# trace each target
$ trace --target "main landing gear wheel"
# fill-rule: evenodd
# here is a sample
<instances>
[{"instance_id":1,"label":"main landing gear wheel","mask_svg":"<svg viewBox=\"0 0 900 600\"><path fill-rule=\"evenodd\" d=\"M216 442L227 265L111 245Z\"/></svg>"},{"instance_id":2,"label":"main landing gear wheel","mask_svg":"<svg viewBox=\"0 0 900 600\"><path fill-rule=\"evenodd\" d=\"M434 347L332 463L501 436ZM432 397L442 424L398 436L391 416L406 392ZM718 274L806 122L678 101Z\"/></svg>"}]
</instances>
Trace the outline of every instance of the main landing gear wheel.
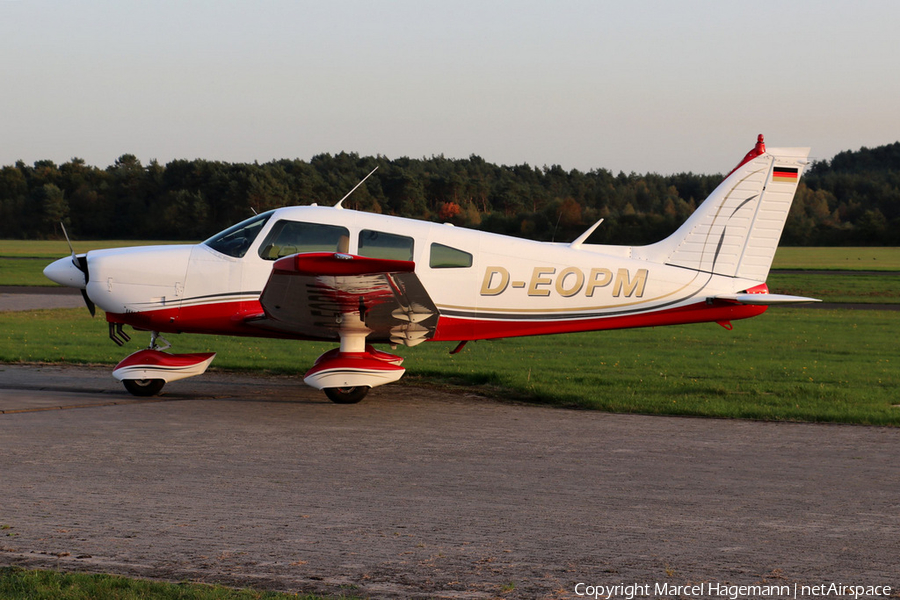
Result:
<instances>
[{"instance_id":1,"label":"main landing gear wheel","mask_svg":"<svg viewBox=\"0 0 900 600\"><path fill-rule=\"evenodd\" d=\"M331 401L338 404L352 404L360 402L367 394L370 388L367 386L357 386L355 387L344 387L324 388L324 392Z\"/></svg>"},{"instance_id":2,"label":"main landing gear wheel","mask_svg":"<svg viewBox=\"0 0 900 600\"><path fill-rule=\"evenodd\" d=\"M133 395L141 397L145 397L154 396L159 393L165 384L165 380L161 379L124 379L122 381L126 389Z\"/></svg>"}]
</instances>

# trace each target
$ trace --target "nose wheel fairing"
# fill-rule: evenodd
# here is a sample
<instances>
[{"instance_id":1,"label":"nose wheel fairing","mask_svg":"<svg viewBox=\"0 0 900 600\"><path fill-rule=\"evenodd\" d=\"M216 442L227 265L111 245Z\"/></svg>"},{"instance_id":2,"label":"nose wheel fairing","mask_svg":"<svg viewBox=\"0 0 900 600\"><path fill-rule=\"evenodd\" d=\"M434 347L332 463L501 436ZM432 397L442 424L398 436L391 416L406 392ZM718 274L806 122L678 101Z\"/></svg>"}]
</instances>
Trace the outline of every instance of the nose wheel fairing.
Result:
<instances>
[{"instance_id":1,"label":"nose wheel fairing","mask_svg":"<svg viewBox=\"0 0 900 600\"><path fill-rule=\"evenodd\" d=\"M122 381L128 391L137 396L152 396L160 391L164 383L203 374L216 355L215 353L173 354L150 348L135 352L124 359L115 367L112 374L117 380Z\"/></svg>"}]
</instances>

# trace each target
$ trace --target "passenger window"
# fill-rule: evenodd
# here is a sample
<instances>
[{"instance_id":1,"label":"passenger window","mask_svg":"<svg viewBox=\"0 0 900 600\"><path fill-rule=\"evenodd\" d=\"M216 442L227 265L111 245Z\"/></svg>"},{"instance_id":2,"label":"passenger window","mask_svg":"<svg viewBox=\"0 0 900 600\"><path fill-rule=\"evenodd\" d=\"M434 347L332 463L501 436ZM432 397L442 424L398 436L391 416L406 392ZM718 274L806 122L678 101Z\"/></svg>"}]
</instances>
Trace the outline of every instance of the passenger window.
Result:
<instances>
[{"instance_id":1,"label":"passenger window","mask_svg":"<svg viewBox=\"0 0 900 600\"><path fill-rule=\"evenodd\" d=\"M467 268L472 266L473 258L471 254L439 243L432 243L431 247L429 265L432 268Z\"/></svg>"},{"instance_id":2,"label":"passenger window","mask_svg":"<svg viewBox=\"0 0 900 600\"><path fill-rule=\"evenodd\" d=\"M348 252L349 231L343 227L323 224L288 221L281 220L275 224L261 245L259 252L260 257L267 260L273 260L296 253L325 252Z\"/></svg>"},{"instance_id":3,"label":"passenger window","mask_svg":"<svg viewBox=\"0 0 900 600\"><path fill-rule=\"evenodd\" d=\"M358 255L366 257L409 261L413 260L414 241L411 237L369 230L362 230L359 235Z\"/></svg>"}]
</instances>

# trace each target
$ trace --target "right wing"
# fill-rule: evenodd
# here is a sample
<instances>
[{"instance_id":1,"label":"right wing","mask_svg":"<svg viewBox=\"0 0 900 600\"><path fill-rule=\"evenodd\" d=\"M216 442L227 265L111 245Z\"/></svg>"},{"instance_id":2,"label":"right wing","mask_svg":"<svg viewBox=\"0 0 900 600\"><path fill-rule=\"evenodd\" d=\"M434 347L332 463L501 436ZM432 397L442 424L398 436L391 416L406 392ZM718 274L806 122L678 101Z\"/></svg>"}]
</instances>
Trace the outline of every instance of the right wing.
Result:
<instances>
[{"instance_id":1,"label":"right wing","mask_svg":"<svg viewBox=\"0 0 900 600\"><path fill-rule=\"evenodd\" d=\"M413 346L433 336L439 312L414 272L415 262L372 258L339 253L307 253L287 256L275 262L269 280L260 297L265 316L248 318L247 324L270 330L296 334L315 339L339 339L341 332L364 334L369 342L388 342Z\"/></svg>"}]
</instances>

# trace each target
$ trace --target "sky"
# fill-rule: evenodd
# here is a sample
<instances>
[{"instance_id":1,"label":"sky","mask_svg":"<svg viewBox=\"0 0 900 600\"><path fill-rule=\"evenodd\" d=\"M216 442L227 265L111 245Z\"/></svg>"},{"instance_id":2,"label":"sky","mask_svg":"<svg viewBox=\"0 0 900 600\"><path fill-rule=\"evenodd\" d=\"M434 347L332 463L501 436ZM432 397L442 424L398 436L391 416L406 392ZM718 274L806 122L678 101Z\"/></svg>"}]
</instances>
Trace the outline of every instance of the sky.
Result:
<instances>
[{"instance_id":1,"label":"sky","mask_svg":"<svg viewBox=\"0 0 900 600\"><path fill-rule=\"evenodd\" d=\"M552 0L354 1L202 1L0 0L0 165L50 159L60 164L76 157L103 168L124 154L134 154L143 162L193 158L238 162L309 158L322 153L354 152L364 155L465 158L475 154L492 163L649 173L721 173L730 170L764 133L769 147L811 146L813 159L828 159L838 152L891 143L900 140L900 3L895 0L757 2Z\"/></svg>"}]
</instances>

